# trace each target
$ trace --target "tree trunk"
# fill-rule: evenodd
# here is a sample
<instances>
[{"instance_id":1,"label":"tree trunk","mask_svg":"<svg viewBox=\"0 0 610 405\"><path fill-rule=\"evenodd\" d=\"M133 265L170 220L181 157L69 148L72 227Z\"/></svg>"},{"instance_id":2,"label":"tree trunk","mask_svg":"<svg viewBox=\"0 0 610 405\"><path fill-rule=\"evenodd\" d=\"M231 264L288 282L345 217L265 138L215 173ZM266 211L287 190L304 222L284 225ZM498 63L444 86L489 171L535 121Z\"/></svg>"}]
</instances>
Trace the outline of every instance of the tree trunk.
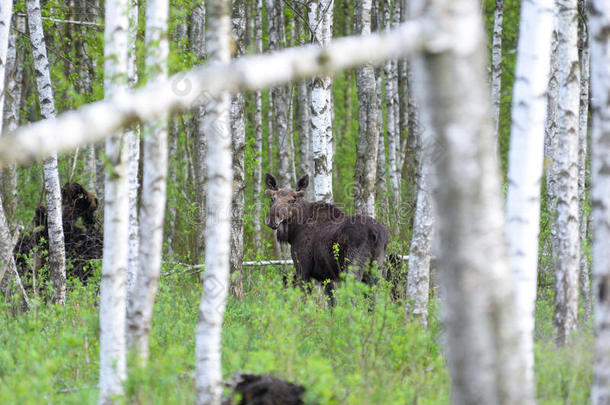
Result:
<instances>
[{"instance_id":1,"label":"tree trunk","mask_svg":"<svg viewBox=\"0 0 610 405\"><path fill-rule=\"evenodd\" d=\"M432 126L432 120L425 109L420 112L418 108L412 104L408 115L415 124L411 124L411 130L409 135L417 139L416 143L417 147L413 152L418 155L419 172L417 179L417 190L415 212L413 222L413 233L409 253L405 308L408 315L412 315L419 320L422 325L427 326L428 310L428 302L430 287L430 268L434 219L432 207L430 178L435 150L429 150L430 143L424 144L422 130ZM425 90L421 84L417 86L413 82L410 89L411 93L419 92L417 98L426 99ZM414 57L413 60L421 65L421 57Z\"/></svg>"},{"instance_id":2,"label":"tree trunk","mask_svg":"<svg viewBox=\"0 0 610 405\"><path fill-rule=\"evenodd\" d=\"M538 246L540 212L540 199L544 154L544 137L546 94L550 68L551 36L553 29L553 0L522 4L516 74L513 97L511 142L509 156L507 201L506 206L507 217L506 234L510 261L515 275L515 284L514 288L518 314L517 319L520 336L520 344L516 356L521 356L525 366L524 403L535 404L534 367L534 315L537 287Z\"/></svg>"},{"instance_id":3,"label":"tree trunk","mask_svg":"<svg viewBox=\"0 0 610 405\"><path fill-rule=\"evenodd\" d=\"M299 168L301 176L307 174L312 176L313 170L313 162L310 123L310 104L308 82L303 79L296 84L297 88L297 130L299 137L299 147L300 151ZM296 19L297 34L299 38L299 45L304 45L305 28L304 23L300 18ZM305 191L307 200L313 200L314 196L313 187L308 187Z\"/></svg>"},{"instance_id":4,"label":"tree trunk","mask_svg":"<svg viewBox=\"0 0 610 405\"><path fill-rule=\"evenodd\" d=\"M145 363L148 357L149 340L153 311L154 300L158 289L158 283L160 275L166 202L167 176L167 115L144 126L143 180L140 213L139 265L135 281L135 287L128 306L128 345L135 350L139 360ZM146 57L146 65L150 72L149 83L161 82L167 79L168 71L167 67L169 54L168 27L169 0L148 0L146 10L145 44L147 52Z\"/></svg>"},{"instance_id":5,"label":"tree trunk","mask_svg":"<svg viewBox=\"0 0 610 405\"><path fill-rule=\"evenodd\" d=\"M314 183L315 201L322 200L329 202L333 201L332 182L332 109L331 92L332 80L330 76L317 76L313 81L311 99L311 125L312 151L314 163ZM332 21L334 0L315 0L309 3L308 18L310 27L315 27L313 42L323 45L328 44L332 35Z\"/></svg>"},{"instance_id":6,"label":"tree trunk","mask_svg":"<svg viewBox=\"0 0 610 405\"><path fill-rule=\"evenodd\" d=\"M55 154L44 161L44 171L47 208L47 218L49 237L49 261L50 277L52 281L55 295L54 300L63 305L65 300L66 280L64 239L62 217L62 208L60 183L57 165L57 155ZM52 119L56 117L54 102L53 90L50 79L50 74L42 23L40 4L39 0L26 0L31 44L32 46L35 73L40 104L41 118L46 119Z\"/></svg>"},{"instance_id":7,"label":"tree trunk","mask_svg":"<svg viewBox=\"0 0 610 405\"><path fill-rule=\"evenodd\" d=\"M194 178L196 195L197 213L196 230L197 246L195 258L199 263L204 260L206 243L205 226L207 215L206 207L207 185L207 173L205 167L206 151L207 153L206 137L204 129L204 120L206 109L205 105L201 105L194 108L193 113L193 118L195 130L193 139L194 147L194 161L195 171L199 174ZM206 58L205 36L206 16L206 9L203 1L199 4L195 5L192 12L189 36L190 47L201 64Z\"/></svg>"},{"instance_id":8,"label":"tree trunk","mask_svg":"<svg viewBox=\"0 0 610 405\"><path fill-rule=\"evenodd\" d=\"M139 264L139 234L138 211L139 173L140 149L140 128L138 124L124 132L127 144L128 152L128 201L129 206L128 231L128 264L126 276L127 299L129 304L134 287ZM136 45L138 25L138 2L135 0L128 0L129 4L128 59L128 82L131 89L135 88L138 80L136 61Z\"/></svg>"},{"instance_id":9,"label":"tree trunk","mask_svg":"<svg viewBox=\"0 0 610 405\"><path fill-rule=\"evenodd\" d=\"M15 28L10 34L6 60L6 75L5 92L3 128L0 132L0 137L4 133L13 132L19 125L21 100L23 84L23 64L24 56L23 52L17 52L18 32L25 32L25 18L16 16L15 19ZM10 226L14 219L18 200L17 187L18 173L15 165L10 165L0 170L0 195L3 200L5 212Z\"/></svg>"},{"instance_id":10,"label":"tree trunk","mask_svg":"<svg viewBox=\"0 0 610 405\"><path fill-rule=\"evenodd\" d=\"M123 132L115 132L106 139L105 152L109 167L105 171L104 242L100 291L100 386L99 404L112 404L118 396L123 395L123 383L126 377L126 302L125 275L128 257L128 221L129 211L127 193L127 148L122 147L125 141ZM128 35L129 25L129 0L107 0L105 14L104 86L106 98L125 93L127 86Z\"/></svg>"},{"instance_id":11,"label":"tree trunk","mask_svg":"<svg viewBox=\"0 0 610 405\"><path fill-rule=\"evenodd\" d=\"M260 253L262 248L261 233L261 218L262 196L261 192L262 180L262 147L263 143L262 139L263 135L262 120L262 93L260 90L255 92L255 113L254 115L255 139L254 149L256 154L256 160L254 170L254 183L253 188L254 194L253 198L254 202L254 246L255 252ZM256 0L255 13L255 33L256 53L261 55L263 50L262 31L262 14L263 0Z\"/></svg>"},{"instance_id":12,"label":"tree trunk","mask_svg":"<svg viewBox=\"0 0 610 405\"><path fill-rule=\"evenodd\" d=\"M578 305L579 248L580 250L579 232L578 167L578 137L580 90L580 72L577 43L578 39L577 0L558 0L558 81L559 85L558 104L558 114L557 149L555 155L558 167L557 208L557 248L555 267L555 305L554 322L556 329L556 340L558 344L565 344L577 324Z\"/></svg>"},{"instance_id":13,"label":"tree trunk","mask_svg":"<svg viewBox=\"0 0 610 405\"><path fill-rule=\"evenodd\" d=\"M245 101L243 92L233 96L231 107L232 142L233 162L233 187L231 233L231 279L230 292L237 297L242 298L244 294L242 280L242 268L244 244L244 224L243 220L245 199L244 193L245 187L245 172L244 159L246 130L245 125ZM243 56L246 43L245 35L246 29L245 0L233 0L233 15L232 19L233 33L237 48L236 57Z\"/></svg>"},{"instance_id":14,"label":"tree trunk","mask_svg":"<svg viewBox=\"0 0 610 405\"><path fill-rule=\"evenodd\" d=\"M610 239L610 175L608 169L610 165L610 73L607 68L610 64L610 10L605 0L591 0L588 15L590 52L591 58L591 112L592 122L591 140L592 162L591 167L592 181L591 200L593 220L591 224L593 236L592 263L595 306L594 317L595 343L595 353L593 371L593 384L591 392L591 405L601 405L610 403L610 250L608 246Z\"/></svg>"},{"instance_id":15,"label":"tree trunk","mask_svg":"<svg viewBox=\"0 0 610 405\"><path fill-rule=\"evenodd\" d=\"M586 196L587 192L586 181L588 175L587 171L588 141L588 110L589 104L590 62L587 27L584 19L579 17L579 27L580 49L579 53L580 65L580 99L579 122L579 137L578 190L580 209L580 227L579 231L580 247L580 261L579 280L584 312L583 314L584 322L591 317L592 305L591 290L589 272L589 265L585 248L587 246L588 220L588 214L589 210L585 208L587 201ZM583 16L587 14L586 5L586 0L579 0L579 14Z\"/></svg>"},{"instance_id":16,"label":"tree trunk","mask_svg":"<svg viewBox=\"0 0 610 405\"><path fill-rule=\"evenodd\" d=\"M376 180L376 193L379 206L378 213L378 217L382 223L388 224L389 222L390 213L388 199L388 194L386 176L386 162L385 139L384 132L380 129L378 138ZM380 68L376 68L375 73L376 91L377 119L380 128L383 126L382 97L382 72Z\"/></svg>"},{"instance_id":17,"label":"tree trunk","mask_svg":"<svg viewBox=\"0 0 610 405\"><path fill-rule=\"evenodd\" d=\"M496 155L498 156L499 128L499 119L501 95L502 61L502 47L503 25L503 14L504 0L495 0L494 18L491 54L492 52L491 73L491 90L492 110L494 129L496 140L495 149L496 147Z\"/></svg>"},{"instance_id":18,"label":"tree trunk","mask_svg":"<svg viewBox=\"0 0 610 405\"><path fill-rule=\"evenodd\" d=\"M435 145L433 180L435 206L440 214L436 221L440 242L439 267L446 352L452 383L452 402L456 404L521 404L522 370L520 359L513 356L518 344L513 293L505 287L513 283L505 249L500 180L493 151L494 138L490 112L489 91L485 78L487 73L486 40L479 14L479 2L472 0L457 0L450 3L432 0L411 2L411 17L419 17L424 11L439 24L436 29L444 33L449 49L444 51L425 53L420 67L413 66L415 81L422 84L428 100L418 100L421 107L432 119L432 126L423 131L423 145Z\"/></svg>"},{"instance_id":19,"label":"tree trunk","mask_svg":"<svg viewBox=\"0 0 610 405\"><path fill-rule=\"evenodd\" d=\"M206 234L207 238L205 256L206 270L204 274L203 291L196 330L195 350L196 354L196 371L195 380L197 391L196 404L220 405L222 389L221 350L221 330L227 296L230 266L229 259L230 254L232 165L230 127L230 95L226 92L214 98L209 104L204 119L204 127L208 141L207 170L209 175L208 186ZM206 36L209 52L210 63L228 63L230 59L229 41L230 37L230 2L226 0L211 0L208 6L209 24Z\"/></svg>"},{"instance_id":20,"label":"tree trunk","mask_svg":"<svg viewBox=\"0 0 610 405\"><path fill-rule=\"evenodd\" d=\"M377 160L379 141L379 115L377 107L377 93L374 69L372 65L364 65L356 70L356 83L358 91L359 125L359 136L355 168L354 189L354 205L356 214L376 217L375 196L376 198ZM372 0L362 0L354 6L357 12L357 32L362 35L371 35L371 18Z\"/></svg>"},{"instance_id":21,"label":"tree trunk","mask_svg":"<svg viewBox=\"0 0 610 405\"><path fill-rule=\"evenodd\" d=\"M7 57L8 53L10 32L13 1L11 0L5 0L0 6L0 123L3 123L3 111L6 89L5 76L7 72ZM2 128L0 126L0 136L2 132Z\"/></svg>"}]
</instances>

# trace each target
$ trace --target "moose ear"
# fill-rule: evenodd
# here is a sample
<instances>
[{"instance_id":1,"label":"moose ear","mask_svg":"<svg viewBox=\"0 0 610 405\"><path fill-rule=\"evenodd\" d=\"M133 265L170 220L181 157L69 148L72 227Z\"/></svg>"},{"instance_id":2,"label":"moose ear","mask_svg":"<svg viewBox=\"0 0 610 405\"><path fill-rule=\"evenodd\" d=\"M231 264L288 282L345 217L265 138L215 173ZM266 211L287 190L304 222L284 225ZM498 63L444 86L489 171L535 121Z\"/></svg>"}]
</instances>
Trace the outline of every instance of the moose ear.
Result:
<instances>
[{"instance_id":1,"label":"moose ear","mask_svg":"<svg viewBox=\"0 0 610 405\"><path fill-rule=\"evenodd\" d=\"M277 190L277 182L274 176L269 173L266 173L265 178L265 184L266 184L268 189L271 190Z\"/></svg>"},{"instance_id":2,"label":"moose ear","mask_svg":"<svg viewBox=\"0 0 610 405\"><path fill-rule=\"evenodd\" d=\"M296 188L296 192L306 189L309 183L309 176L306 174L298 180Z\"/></svg>"}]
</instances>

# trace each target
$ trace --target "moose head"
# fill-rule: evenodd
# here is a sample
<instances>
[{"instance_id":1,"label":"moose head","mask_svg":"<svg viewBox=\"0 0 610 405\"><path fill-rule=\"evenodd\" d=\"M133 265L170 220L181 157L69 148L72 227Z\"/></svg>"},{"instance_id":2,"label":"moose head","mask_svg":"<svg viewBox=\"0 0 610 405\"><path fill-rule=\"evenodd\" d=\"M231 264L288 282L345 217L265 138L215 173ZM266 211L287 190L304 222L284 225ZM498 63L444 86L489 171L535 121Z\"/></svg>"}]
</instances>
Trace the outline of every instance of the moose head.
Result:
<instances>
[{"instance_id":1,"label":"moose head","mask_svg":"<svg viewBox=\"0 0 610 405\"><path fill-rule=\"evenodd\" d=\"M276 178L268 172L265 177L265 183L267 187L265 194L271 197L272 204L266 219L266 225L271 228L278 231L278 239L287 234L289 224L297 222L302 214L305 192L309 182L309 178L306 174L298 180L296 188L278 188Z\"/></svg>"}]
</instances>

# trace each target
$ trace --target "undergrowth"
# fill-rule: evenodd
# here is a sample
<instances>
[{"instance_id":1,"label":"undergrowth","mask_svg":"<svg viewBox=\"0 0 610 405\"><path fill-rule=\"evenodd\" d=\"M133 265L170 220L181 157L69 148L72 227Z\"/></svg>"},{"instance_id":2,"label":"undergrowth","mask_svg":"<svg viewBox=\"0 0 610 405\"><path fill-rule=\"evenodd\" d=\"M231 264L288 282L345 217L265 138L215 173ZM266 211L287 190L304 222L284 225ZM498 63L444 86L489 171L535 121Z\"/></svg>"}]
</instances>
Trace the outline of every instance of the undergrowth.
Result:
<instances>
[{"instance_id":1,"label":"undergrowth","mask_svg":"<svg viewBox=\"0 0 610 405\"><path fill-rule=\"evenodd\" d=\"M347 280L336 292L336 305L330 309L319 287L306 294L301 288L286 288L277 268L247 269L244 300L229 299L223 331L223 375L228 381L235 372L268 373L303 385L307 390L305 402L324 404L448 404L450 384L441 347L442 335L436 301L432 301L428 331L405 319L401 303L390 302L386 285L380 285L371 291L364 285ZM0 309L0 404L92 404L97 401L98 355L98 286L94 283L85 286L73 283L65 308L39 302L28 314L14 315L7 306ZM126 403L188 404L194 402L194 333L201 290L198 276L178 271L162 279L155 309L148 366L143 369L131 368L126 386ZM537 395L540 404L581 404L587 402L591 380L591 353L592 335L589 327L575 336L572 344L564 348L556 348L548 334L550 319L544 303L538 309L536 360Z\"/></svg>"}]
</instances>

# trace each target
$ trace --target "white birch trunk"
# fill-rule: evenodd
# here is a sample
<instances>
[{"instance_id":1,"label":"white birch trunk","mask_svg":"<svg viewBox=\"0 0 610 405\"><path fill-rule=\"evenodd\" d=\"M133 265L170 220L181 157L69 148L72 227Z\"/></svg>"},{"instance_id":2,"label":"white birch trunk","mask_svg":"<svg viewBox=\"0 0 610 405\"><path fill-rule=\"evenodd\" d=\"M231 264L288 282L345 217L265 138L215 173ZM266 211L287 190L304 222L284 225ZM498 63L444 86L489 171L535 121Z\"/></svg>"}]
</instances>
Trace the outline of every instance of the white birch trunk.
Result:
<instances>
[{"instance_id":1,"label":"white birch trunk","mask_svg":"<svg viewBox=\"0 0 610 405\"><path fill-rule=\"evenodd\" d=\"M208 142L208 153L206 157L208 176L208 185L206 235L207 236L205 258L206 267L203 284L203 294L200 306L195 338L196 366L195 382L197 391L196 404L220 405L222 389L221 346L221 330L227 297L230 267L230 249L232 182L232 170L230 120L230 95L226 92L218 95L208 106L204 120L204 126ZM229 44L230 34L230 2L226 0L213 0L208 3L209 22L206 38L211 64L228 63L230 56Z\"/></svg>"},{"instance_id":2,"label":"white birch trunk","mask_svg":"<svg viewBox=\"0 0 610 405\"><path fill-rule=\"evenodd\" d=\"M591 0L588 15L590 52L591 58L591 140L592 162L591 166L592 186L591 190L593 247L592 251L593 293L595 302L594 319L595 341L595 353L593 369L593 384L591 392L591 405L604 405L610 403L610 250L608 246L610 239L610 168L610 72L608 68L610 64L610 4L603 0Z\"/></svg>"},{"instance_id":3,"label":"white birch trunk","mask_svg":"<svg viewBox=\"0 0 610 405\"><path fill-rule=\"evenodd\" d=\"M508 175L506 235L510 261L515 277L515 284L514 288L518 313L517 320L520 336L520 342L516 356L522 356L525 367L524 403L535 404L534 363L534 315L537 287L538 244L540 213L540 199L544 154L544 132L547 94L546 93L550 67L551 37L553 29L553 0L522 3L515 86L513 96L511 141L510 145Z\"/></svg>"},{"instance_id":4,"label":"white birch trunk","mask_svg":"<svg viewBox=\"0 0 610 405\"><path fill-rule=\"evenodd\" d=\"M66 281L64 236L63 231L61 193L56 153L45 160L44 165L45 189L46 194L49 241L49 261L50 277L52 281L55 295L54 300L63 305L65 299ZM41 118L46 119L54 119L56 115L55 111L53 91L50 79L50 73L42 24L40 4L39 0L26 0L30 37L32 47L35 73L40 105Z\"/></svg>"},{"instance_id":5,"label":"white birch trunk","mask_svg":"<svg viewBox=\"0 0 610 405\"><path fill-rule=\"evenodd\" d=\"M261 217L262 197L261 193L262 181L262 149L263 143L262 139L263 135L262 120L262 93L260 90L255 92L255 111L254 115L255 139L254 149L256 154L256 160L254 170L254 182L253 186L254 196L254 246L256 252L260 251L262 247L261 234ZM263 50L262 31L262 14L263 0L256 0L255 11L255 37L256 53L261 55Z\"/></svg>"},{"instance_id":6,"label":"white birch trunk","mask_svg":"<svg viewBox=\"0 0 610 405\"><path fill-rule=\"evenodd\" d=\"M566 343L571 332L576 328L578 311L579 269L580 261L578 179L578 140L580 89L580 71L577 46L578 38L577 0L558 0L558 82L559 86L558 103L558 114L557 149L555 155L558 167L557 208L557 247L555 267L555 305L554 322L556 329L556 341L560 344Z\"/></svg>"},{"instance_id":7,"label":"white birch trunk","mask_svg":"<svg viewBox=\"0 0 610 405\"><path fill-rule=\"evenodd\" d=\"M149 340L153 311L154 300L158 289L158 283L160 275L166 200L167 178L167 115L143 127L144 133L143 178L140 211L139 265L128 309L128 345L135 349L139 360L146 362L148 356ZM169 0L148 0L146 10L145 42L147 51L146 65L150 73L149 82L160 82L167 79L169 47L168 36L168 24Z\"/></svg>"},{"instance_id":8,"label":"white birch trunk","mask_svg":"<svg viewBox=\"0 0 610 405\"><path fill-rule=\"evenodd\" d=\"M591 287L589 273L589 265L585 247L587 242L588 224L588 211L585 207L586 203L586 181L588 174L587 166L588 146L589 86L590 80L590 60L588 40L588 29L584 19L579 18L580 58L580 99L579 122L579 162L578 189L580 209L580 226L579 230L580 246L580 265L579 276L580 292L582 299L584 312L583 316L585 321L590 318L592 309ZM587 0L579 0L579 15L586 15Z\"/></svg>"},{"instance_id":9,"label":"white birch trunk","mask_svg":"<svg viewBox=\"0 0 610 405\"><path fill-rule=\"evenodd\" d=\"M122 147L125 141L123 132L115 132L106 139L105 150L106 157L111 169L105 171L104 238L100 292L100 386L99 404L113 404L117 397L123 395L123 383L126 378L126 290L125 282L128 256L128 219L127 148ZM128 54L129 0L107 0L105 14L104 86L106 97L124 97L127 87L127 62Z\"/></svg>"},{"instance_id":10,"label":"white birch trunk","mask_svg":"<svg viewBox=\"0 0 610 405\"><path fill-rule=\"evenodd\" d=\"M139 263L139 234L138 211L139 172L140 150L140 131L139 124L125 131L125 138L127 143L128 153L128 188L129 220L128 241L129 245L128 254L128 264L126 276L127 298L129 303L134 286ZM130 5L129 12L128 50L128 82L131 89L135 88L138 80L136 61L136 45L138 25L138 2L135 0L129 0Z\"/></svg>"},{"instance_id":11,"label":"white birch trunk","mask_svg":"<svg viewBox=\"0 0 610 405\"><path fill-rule=\"evenodd\" d=\"M313 173L313 158L310 125L310 110L309 87L307 81L301 80L296 84L297 100L297 129L299 136L299 147L300 151L299 158L299 170L301 176L307 174L311 176ZM305 45L305 22L298 17L295 22L300 45ZM313 187L309 187L305 190L306 198L310 201L314 199L314 192Z\"/></svg>"},{"instance_id":12,"label":"white birch trunk","mask_svg":"<svg viewBox=\"0 0 610 405\"><path fill-rule=\"evenodd\" d=\"M417 155L418 167L416 204L413 222L413 233L409 252L405 310L408 315L413 315L422 325L427 326L429 294L430 288L430 270L434 221L431 192L432 186L430 180L433 161L436 157L432 142L423 142L423 129L432 127L432 119L429 115L429 110L423 109L421 112L413 99L409 106L410 136L416 138L417 149L413 151ZM426 88L421 84L411 83L410 92L415 93L420 100L426 100ZM421 57L417 56L412 59L418 66L422 66Z\"/></svg>"},{"instance_id":13,"label":"white birch trunk","mask_svg":"<svg viewBox=\"0 0 610 405\"><path fill-rule=\"evenodd\" d=\"M6 86L5 79L7 67L7 57L8 53L10 32L13 1L11 0L5 0L0 6L0 126L3 121L4 101L5 100ZM2 128L0 128L0 137L2 132Z\"/></svg>"},{"instance_id":14,"label":"white birch trunk","mask_svg":"<svg viewBox=\"0 0 610 405\"><path fill-rule=\"evenodd\" d=\"M499 119L501 95L502 61L502 47L503 25L503 14L504 0L495 0L494 16L494 20L491 51L492 55L491 68L491 88L492 112L494 127L494 131L496 138L496 155L498 155Z\"/></svg>"},{"instance_id":15,"label":"white birch trunk","mask_svg":"<svg viewBox=\"0 0 610 405\"><path fill-rule=\"evenodd\" d=\"M379 204L378 217L382 222L387 224L389 220L390 211L389 207L387 185L386 174L386 163L385 136L383 131L379 130L377 153L377 159L376 188L377 200ZM382 72L380 67L375 70L376 94L377 112L379 127L381 128L383 122L382 101Z\"/></svg>"},{"instance_id":16,"label":"white birch trunk","mask_svg":"<svg viewBox=\"0 0 610 405\"><path fill-rule=\"evenodd\" d=\"M398 175L398 168L397 155L399 140L398 134L396 133L397 123L395 100L395 91L397 88L397 65L395 60L387 60L384 66L385 82L385 93L386 115L387 119L386 126L388 157L387 161L388 165L390 185L390 192L392 209L396 212L399 208L400 204L400 183ZM391 26L390 21L390 13L391 9L389 0L384 0L383 15L383 25L385 30L389 30ZM393 230L396 235L398 231L397 217L393 222Z\"/></svg>"},{"instance_id":17,"label":"white birch trunk","mask_svg":"<svg viewBox=\"0 0 610 405\"><path fill-rule=\"evenodd\" d=\"M442 302L442 317L446 328L445 344L452 385L452 404L521 404L522 370L520 359L513 356L518 344L513 293L507 286L513 284L503 237L504 221L502 209L500 180L493 151L494 140L487 81L486 41L478 9L479 3L473 0L456 0L450 3L432 0L411 2L411 16L419 16L425 10L428 18L438 24L434 29L443 32L451 45L448 51L424 55L424 65L414 68L415 81L425 86L428 100L418 100L422 110L428 109L433 126L423 131L423 145L435 145L433 187L434 205L440 214L436 221L440 246L438 263Z\"/></svg>"},{"instance_id":18,"label":"white birch trunk","mask_svg":"<svg viewBox=\"0 0 610 405\"><path fill-rule=\"evenodd\" d=\"M23 127L0 139L0 165L15 162L25 163L48 156L50 152L60 152L69 150L79 144L100 140L109 133L133 124L135 121L144 122L158 118L166 114L184 111L198 105L207 97L213 97L225 91L236 93L240 91L262 89L322 74L330 74L357 67L366 63L377 65L390 58L404 57L417 51L431 47L435 39L423 36L426 23L419 21L408 21L395 30L363 37L355 36L335 40L325 47L311 46L288 49L262 56L247 56L221 66L209 64L171 77L165 82L147 86L136 91L92 103L75 111L66 112L55 120L46 120Z\"/></svg>"},{"instance_id":19,"label":"white birch trunk","mask_svg":"<svg viewBox=\"0 0 610 405\"><path fill-rule=\"evenodd\" d=\"M354 205L356 214L365 215L376 217L376 208L375 204L377 172L377 160L379 141L379 113L377 107L377 93L374 69L372 65L365 65L356 70L356 83L358 91L359 127L359 136L356 159L354 185ZM372 0L362 0L355 5L357 12L358 33L362 35L371 35L371 20Z\"/></svg>"},{"instance_id":20,"label":"white birch trunk","mask_svg":"<svg viewBox=\"0 0 610 405\"><path fill-rule=\"evenodd\" d=\"M17 53L18 32L25 32L25 17L15 17L15 28L10 34L9 43L6 60L6 75L5 92L3 128L0 132L0 136L13 131L18 127L20 118L21 99L23 84L23 61L24 57L23 52ZM3 201L5 211L9 224L13 221L18 202L17 185L18 175L15 165L9 165L0 171L0 191Z\"/></svg>"},{"instance_id":21,"label":"white birch trunk","mask_svg":"<svg viewBox=\"0 0 610 405\"><path fill-rule=\"evenodd\" d=\"M231 275L230 292L237 297L242 298L244 294L242 280L242 268L244 244L244 220L245 188L245 169L244 160L246 131L245 112L245 101L243 92L233 96L231 107L231 120L233 167L233 189L231 231ZM247 3L243 0L233 0L232 30L237 49L235 57L242 57L246 44L246 18L245 11Z\"/></svg>"},{"instance_id":22,"label":"white birch trunk","mask_svg":"<svg viewBox=\"0 0 610 405\"><path fill-rule=\"evenodd\" d=\"M333 200L332 187L332 109L331 92L332 80L330 76L326 75L314 78L312 86L311 99L311 127L312 149L314 164L314 183L315 201L322 200L329 202ZM308 17L310 27L315 27L314 42L323 45L329 44L332 33L332 20L334 0L315 0L309 3L309 10Z\"/></svg>"}]
</instances>

